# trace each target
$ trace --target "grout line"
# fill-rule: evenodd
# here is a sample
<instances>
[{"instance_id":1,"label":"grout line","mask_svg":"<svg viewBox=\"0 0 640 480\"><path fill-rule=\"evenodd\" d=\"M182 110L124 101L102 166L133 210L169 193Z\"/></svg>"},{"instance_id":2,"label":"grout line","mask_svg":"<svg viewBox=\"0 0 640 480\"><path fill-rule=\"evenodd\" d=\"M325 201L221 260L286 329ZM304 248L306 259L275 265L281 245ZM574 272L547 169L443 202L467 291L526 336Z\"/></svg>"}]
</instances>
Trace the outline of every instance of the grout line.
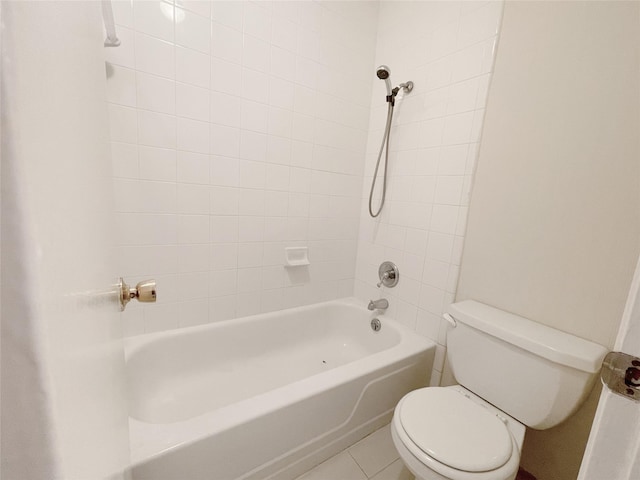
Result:
<instances>
[{"instance_id":1,"label":"grout line","mask_svg":"<svg viewBox=\"0 0 640 480\"><path fill-rule=\"evenodd\" d=\"M370 478L363 469L357 461L353 456L350 451L351 447L349 447L345 450L346 452L352 460L358 467L365 477L369 480Z\"/></svg>"},{"instance_id":2,"label":"grout line","mask_svg":"<svg viewBox=\"0 0 640 480\"><path fill-rule=\"evenodd\" d=\"M394 463L399 460L400 460L400 457L395 458L390 462L381 467L380 469L375 472L370 476L369 477L357 461L353 456L350 451L353 446L347 449L347 451L351 457L358 465L358 466L363 472L367 478L369 480L370 480L377 475ZM383 428L385 427L380 427Z\"/></svg>"}]
</instances>

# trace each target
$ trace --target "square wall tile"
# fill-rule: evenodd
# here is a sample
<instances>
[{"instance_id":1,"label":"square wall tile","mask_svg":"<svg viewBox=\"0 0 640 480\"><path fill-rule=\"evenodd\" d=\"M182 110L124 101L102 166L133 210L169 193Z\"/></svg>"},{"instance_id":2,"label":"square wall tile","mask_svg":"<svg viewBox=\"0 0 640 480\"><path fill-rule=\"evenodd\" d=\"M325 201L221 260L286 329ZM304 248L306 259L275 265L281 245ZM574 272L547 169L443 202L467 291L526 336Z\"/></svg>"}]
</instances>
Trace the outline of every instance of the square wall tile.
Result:
<instances>
[{"instance_id":1,"label":"square wall tile","mask_svg":"<svg viewBox=\"0 0 640 480\"><path fill-rule=\"evenodd\" d=\"M176 115L186 117L194 120L209 121L209 104L210 98L208 89L182 83L176 83Z\"/></svg>"},{"instance_id":2,"label":"square wall tile","mask_svg":"<svg viewBox=\"0 0 640 480\"><path fill-rule=\"evenodd\" d=\"M210 240L210 220L208 215L180 215L179 218L178 237L177 241L181 244L207 244Z\"/></svg>"},{"instance_id":3,"label":"square wall tile","mask_svg":"<svg viewBox=\"0 0 640 480\"><path fill-rule=\"evenodd\" d=\"M239 209L240 201L240 190L236 188L219 187L210 187L210 204L209 213L212 215L238 215L240 211Z\"/></svg>"},{"instance_id":4,"label":"square wall tile","mask_svg":"<svg viewBox=\"0 0 640 480\"><path fill-rule=\"evenodd\" d=\"M175 51L176 59L176 80L182 82L198 86L204 88L209 88L210 84L210 75L211 67L210 58L207 54L188 48L177 46Z\"/></svg>"},{"instance_id":5,"label":"square wall tile","mask_svg":"<svg viewBox=\"0 0 640 480\"><path fill-rule=\"evenodd\" d=\"M146 2L132 1L133 8L134 26L137 31L172 43L174 39L174 26L173 22L174 14L174 7L172 3L167 1L160 1Z\"/></svg>"},{"instance_id":6,"label":"square wall tile","mask_svg":"<svg viewBox=\"0 0 640 480\"><path fill-rule=\"evenodd\" d=\"M207 0L181 0L179 5L186 10L188 10L208 19L211 17L211 2Z\"/></svg>"},{"instance_id":7,"label":"square wall tile","mask_svg":"<svg viewBox=\"0 0 640 480\"><path fill-rule=\"evenodd\" d=\"M244 33L248 34L266 41L271 41L272 21L272 12L259 3L249 2L245 4L244 10L243 29Z\"/></svg>"},{"instance_id":8,"label":"square wall tile","mask_svg":"<svg viewBox=\"0 0 640 480\"><path fill-rule=\"evenodd\" d=\"M211 22L211 55L216 58L237 64L240 64L242 59L243 41L242 33L237 30L215 22Z\"/></svg>"},{"instance_id":9,"label":"square wall tile","mask_svg":"<svg viewBox=\"0 0 640 480\"><path fill-rule=\"evenodd\" d=\"M218 1L211 2L211 17L213 21L241 31L243 26L244 6L245 2L230 0L222 0Z\"/></svg>"},{"instance_id":10,"label":"square wall tile","mask_svg":"<svg viewBox=\"0 0 640 480\"><path fill-rule=\"evenodd\" d=\"M169 114L175 114L176 85L174 80L142 72L136 72L136 90L138 107L142 109Z\"/></svg>"},{"instance_id":11,"label":"square wall tile","mask_svg":"<svg viewBox=\"0 0 640 480\"><path fill-rule=\"evenodd\" d=\"M183 9L176 5L175 40L176 44L209 54L211 43L211 29L212 25L208 16L202 16L188 10Z\"/></svg>"},{"instance_id":12,"label":"square wall tile","mask_svg":"<svg viewBox=\"0 0 640 480\"><path fill-rule=\"evenodd\" d=\"M243 36L243 42L242 65L248 68L266 73L269 73L270 69L270 50L271 46L269 42L260 39L247 34Z\"/></svg>"},{"instance_id":13,"label":"square wall tile","mask_svg":"<svg viewBox=\"0 0 640 480\"><path fill-rule=\"evenodd\" d=\"M208 323L209 319L209 301L206 299L198 299L194 300L191 300L187 302L178 302L179 327L186 327Z\"/></svg>"},{"instance_id":14,"label":"square wall tile","mask_svg":"<svg viewBox=\"0 0 640 480\"><path fill-rule=\"evenodd\" d=\"M176 172L176 181L183 183L209 184L210 168L211 161L209 155L191 152L179 151L177 153Z\"/></svg>"},{"instance_id":15,"label":"square wall tile","mask_svg":"<svg viewBox=\"0 0 640 480\"><path fill-rule=\"evenodd\" d=\"M227 320L235 317L237 313L236 308L236 296L226 296L214 298L210 298L209 303L209 322L213 322Z\"/></svg>"},{"instance_id":16,"label":"square wall tile","mask_svg":"<svg viewBox=\"0 0 640 480\"><path fill-rule=\"evenodd\" d=\"M222 156L226 157L237 158L239 154L240 138L240 129L221 125L211 124L210 127L210 153L217 156Z\"/></svg>"},{"instance_id":17,"label":"square wall tile","mask_svg":"<svg viewBox=\"0 0 640 480\"><path fill-rule=\"evenodd\" d=\"M175 79L175 48L173 44L138 32L135 36L135 68L140 71L153 74L171 79ZM147 2L137 2L141 4Z\"/></svg>"},{"instance_id":18,"label":"square wall tile","mask_svg":"<svg viewBox=\"0 0 640 480\"><path fill-rule=\"evenodd\" d=\"M211 81L210 86L212 90L233 95L240 96L242 88L242 67L238 64L211 56Z\"/></svg>"},{"instance_id":19,"label":"square wall tile","mask_svg":"<svg viewBox=\"0 0 640 480\"><path fill-rule=\"evenodd\" d=\"M240 182L240 164L239 160L235 158L214 155L210 157L210 173L209 182L212 185L227 186L238 186Z\"/></svg>"},{"instance_id":20,"label":"square wall tile","mask_svg":"<svg viewBox=\"0 0 640 480\"><path fill-rule=\"evenodd\" d=\"M210 145L210 135L209 124L206 122L179 117L177 119L177 148L180 150L203 154L209 153Z\"/></svg>"},{"instance_id":21,"label":"square wall tile","mask_svg":"<svg viewBox=\"0 0 640 480\"><path fill-rule=\"evenodd\" d=\"M169 115L147 111L138 110L138 127L139 143L148 146L172 149L176 149L176 117Z\"/></svg>"},{"instance_id":22,"label":"square wall tile","mask_svg":"<svg viewBox=\"0 0 640 480\"><path fill-rule=\"evenodd\" d=\"M242 68L242 94L244 98L257 102L265 104L268 104L269 82L269 78L267 74L247 68Z\"/></svg>"},{"instance_id":23,"label":"square wall tile","mask_svg":"<svg viewBox=\"0 0 640 480\"><path fill-rule=\"evenodd\" d=\"M233 127L241 127L241 111L242 100L238 97L219 92L211 91L209 96L210 100L210 115L209 119L213 123Z\"/></svg>"},{"instance_id":24,"label":"square wall tile","mask_svg":"<svg viewBox=\"0 0 640 480\"><path fill-rule=\"evenodd\" d=\"M212 216L210 222L211 232L210 237L211 243L231 243L239 241L239 219L235 216Z\"/></svg>"}]
</instances>

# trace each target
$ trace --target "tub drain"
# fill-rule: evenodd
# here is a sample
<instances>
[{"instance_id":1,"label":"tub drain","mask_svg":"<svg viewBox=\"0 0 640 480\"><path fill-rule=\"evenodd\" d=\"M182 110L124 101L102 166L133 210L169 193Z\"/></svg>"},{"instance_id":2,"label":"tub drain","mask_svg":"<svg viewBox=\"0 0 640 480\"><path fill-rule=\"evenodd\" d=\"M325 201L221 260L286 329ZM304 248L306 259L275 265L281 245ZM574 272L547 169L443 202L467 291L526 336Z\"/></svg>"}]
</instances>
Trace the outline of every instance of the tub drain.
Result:
<instances>
[{"instance_id":1,"label":"tub drain","mask_svg":"<svg viewBox=\"0 0 640 480\"><path fill-rule=\"evenodd\" d=\"M375 318L371 320L371 328L376 332L380 330L381 328L381 323L379 319L377 318Z\"/></svg>"}]
</instances>

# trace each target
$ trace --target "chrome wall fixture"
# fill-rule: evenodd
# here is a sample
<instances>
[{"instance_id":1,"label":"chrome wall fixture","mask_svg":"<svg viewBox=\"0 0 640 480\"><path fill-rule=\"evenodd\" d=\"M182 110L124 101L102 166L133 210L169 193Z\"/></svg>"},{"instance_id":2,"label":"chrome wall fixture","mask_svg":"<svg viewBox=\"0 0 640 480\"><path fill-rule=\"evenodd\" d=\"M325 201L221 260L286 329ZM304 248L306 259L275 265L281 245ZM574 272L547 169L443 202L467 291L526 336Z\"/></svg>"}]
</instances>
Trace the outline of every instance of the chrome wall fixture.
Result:
<instances>
[{"instance_id":1,"label":"chrome wall fixture","mask_svg":"<svg viewBox=\"0 0 640 480\"><path fill-rule=\"evenodd\" d=\"M399 269L393 262L389 261L384 261L380 266L378 272L379 277L380 281L377 285L378 289L383 285L386 287L391 288L395 287L398 283L399 279Z\"/></svg>"},{"instance_id":2,"label":"chrome wall fixture","mask_svg":"<svg viewBox=\"0 0 640 480\"><path fill-rule=\"evenodd\" d=\"M370 300L370 301L367 308L371 311L378 309L379 310L386 310L389 306L389 301L383 298L384 299L372 300Z\"/></svg>"},{"instance_id":3,"label":"chrome wall fixture","mask_svg":"<svg viewBox=\"0 0 640 480\"><path fill-rule=\"evenodd\" d=\"M388 104L387 119L385 129L381 146L379 151L370 191L369 200L369 215L374 218L380 214L384 205L386 196L387 175L388 157L389 153L390 133L395 103L395 99L400 89L405 93L410 93L414 86L413 81L408 81L392 88L390 78L390 71L389 67L385 65L381 65L376 72L377 77L385 81L387 93L386 100ZM385 153L384 172L383 176L382 195L380 206L374 214L373 205L373 195L383 150Z\"/></svg>"},{"instance_id":4,"label":"chrome wall fixture","mask_svg":"<svg viewBox=\"0 0 640 480\"><path fill-rule=\"evenodd\" d=\"M412 81L401 83L397 86L393 88L391 87L390 76L390 71L389 67L385 65L382 65L377 69L376 74L378 78L384 80L387 91L387 95L386 100L388 102L393 106L395 106L395 98L401 89L406 93L408 93L412 91L414 85Z\"/></svg>"}]
</instances>

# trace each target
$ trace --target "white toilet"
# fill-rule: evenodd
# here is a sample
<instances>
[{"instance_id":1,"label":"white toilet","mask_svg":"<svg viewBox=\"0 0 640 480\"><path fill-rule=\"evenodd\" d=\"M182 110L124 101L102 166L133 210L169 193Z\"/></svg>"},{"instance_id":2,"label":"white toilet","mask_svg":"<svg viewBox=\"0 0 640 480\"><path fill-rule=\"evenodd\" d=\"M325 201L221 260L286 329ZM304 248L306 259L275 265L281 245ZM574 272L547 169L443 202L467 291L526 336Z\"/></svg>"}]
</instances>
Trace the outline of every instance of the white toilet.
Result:
<instances>
[{"instance_id":1,"label":"white toilet","mask_svg":"<svg viewBox=\"0 0 640 480\"><path fill-rule=\"evenodd\" d=\"M447 339L448 359L459 385L451 387L432 387L416 390L404 396L396 407L391 427L393 441L405 464L418 480L513 480L517 473L526 426L540 430L553 427L573 414L589 394L607 350L602 346L471 300L450 305L448 310L456 325L449 331Z\"/></svg>"}]
</instances>

